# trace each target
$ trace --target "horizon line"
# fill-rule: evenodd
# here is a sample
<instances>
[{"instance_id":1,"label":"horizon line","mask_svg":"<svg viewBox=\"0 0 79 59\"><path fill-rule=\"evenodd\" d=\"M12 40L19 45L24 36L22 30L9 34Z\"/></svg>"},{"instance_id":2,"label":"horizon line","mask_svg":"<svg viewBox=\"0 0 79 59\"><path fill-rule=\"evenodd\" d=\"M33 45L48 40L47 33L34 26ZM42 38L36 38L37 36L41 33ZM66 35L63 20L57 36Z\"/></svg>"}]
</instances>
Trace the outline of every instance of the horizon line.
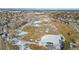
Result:
<instances>
[{"instance_id":1,"label":"horizon line","mask_svg":"<svg viewBox=\"0 0 79 59\"><path fill-rule=\"evenodd\" d=\"M39 10L37 11L42 10L52 10L50 11L55 10L61 10L59 11L64 10L74 10L72 11L77 10L79 10L79 8L0 8L0 10Z\"/></svg>"}]
</instances>

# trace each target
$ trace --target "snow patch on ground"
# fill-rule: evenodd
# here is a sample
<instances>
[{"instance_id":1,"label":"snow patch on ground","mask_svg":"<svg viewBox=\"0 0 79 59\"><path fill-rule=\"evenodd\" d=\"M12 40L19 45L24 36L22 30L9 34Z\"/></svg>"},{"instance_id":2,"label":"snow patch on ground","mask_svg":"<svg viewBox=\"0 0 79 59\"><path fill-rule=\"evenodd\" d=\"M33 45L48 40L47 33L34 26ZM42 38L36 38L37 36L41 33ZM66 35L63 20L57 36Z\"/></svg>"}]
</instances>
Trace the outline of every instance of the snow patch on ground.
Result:
<instances>
[{"instance_id":1,"label":"snow patch on ground","mask_svg":"<svg viewBox=\"0 0 79 59\"><path fill-rule=\"evenodd\" d=\"M29 32L20 31L22 30L17 30L16 34L17 32L17 35L21 36L29 34L27 33Z\"/></svg>"},{"instance_id":2,"label":"snow patch on ground","mask_svg":"<svg viewBox=\"0 0 79 59\"><path fill-rule=\"evenodd\" d=\"M40 27L40 25L38 24L33 25L36 27Z\"/></svg>"},{"instance_id":3,"label":"snow patch on ground","mask_svg":"<svg viewBox=\"0 0 79 59\"><path fill-rule=\"evenodd\" d=\"M12 38L11 44L13 45L17 45L18 46L20 50L24 50L28 48L27 46L26 48L26 42L23 41L16 38L14 38L13 40ZM29 47L29 49L30 49L30 48Z\"/></svg>"},{"instance_id":4,"label":"snow patch on ground","mask_svg":"<svg viewBox=\"0 0 79 59\"><path fill-rule=\"evenodd\" d=\"M23 32L23 31L17 35L20 35L18 36L26 35L29 33L27 32Z\"/></svg>"},{"instance_id":5,"label":"snow patch on ground","mask_svg":"<svg viewBox=\"0 0 79 59\"><path fill-rule=\"evenodd\" d=\"M35 21L34 24L42 23L42 21Z\"/></svg>"}]
</instances>

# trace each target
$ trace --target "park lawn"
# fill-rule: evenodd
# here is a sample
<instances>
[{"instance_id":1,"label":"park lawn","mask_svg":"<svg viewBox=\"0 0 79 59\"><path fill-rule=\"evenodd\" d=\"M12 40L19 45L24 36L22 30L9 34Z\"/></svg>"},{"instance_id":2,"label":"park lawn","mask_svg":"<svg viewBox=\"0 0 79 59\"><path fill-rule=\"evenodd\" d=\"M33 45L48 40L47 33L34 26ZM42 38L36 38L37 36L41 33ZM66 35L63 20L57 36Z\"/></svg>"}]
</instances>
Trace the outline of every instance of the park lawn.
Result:
<instances>
[{"instance_id":1,"label":"park lawn","mask_svg":"<svg viewBox=\"0 0 79 59\"><path fill-rule=\"evenodd\" d=\"M61 22L57 20L58 21L53 22L58 29L61 34L63 34L66 40L65 44L66 42L65 46L65 49L69 49L69 43L74 41L78 39L79 38L79 34L71 25L62 23ZM71 35L68 35L69 32L71 32Z\"/></svg>"}]
</instances>

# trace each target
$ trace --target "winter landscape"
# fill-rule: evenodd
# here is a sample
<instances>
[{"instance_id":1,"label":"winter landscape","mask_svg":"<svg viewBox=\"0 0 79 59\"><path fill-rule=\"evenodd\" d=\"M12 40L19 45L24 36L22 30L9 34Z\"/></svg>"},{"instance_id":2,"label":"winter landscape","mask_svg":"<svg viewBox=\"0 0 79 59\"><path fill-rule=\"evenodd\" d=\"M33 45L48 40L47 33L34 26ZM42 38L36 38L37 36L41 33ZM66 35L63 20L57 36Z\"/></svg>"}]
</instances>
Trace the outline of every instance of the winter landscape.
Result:
<instances>
[{"instance_id":1,"label":"winter landscape","mask_svg":"<svg viewBox=\"0 0 79 59\"><path fill-rule=\"evenodd\" d=\"M77 10L30 10L26 9L28 10L23 9L19 10L20 9L0 9L0 50L78 50L79 48L79 11Z\"/></svg>"}]
</instances>

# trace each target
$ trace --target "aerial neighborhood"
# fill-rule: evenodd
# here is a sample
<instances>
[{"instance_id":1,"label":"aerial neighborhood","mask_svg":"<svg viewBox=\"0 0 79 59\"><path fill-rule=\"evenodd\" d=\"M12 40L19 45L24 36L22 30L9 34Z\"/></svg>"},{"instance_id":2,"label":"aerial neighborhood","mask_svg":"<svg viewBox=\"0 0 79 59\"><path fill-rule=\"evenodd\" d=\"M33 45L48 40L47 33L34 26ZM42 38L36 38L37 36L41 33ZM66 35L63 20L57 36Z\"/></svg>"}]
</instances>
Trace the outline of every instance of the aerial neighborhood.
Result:
<instances>
[{"instance_id":1,"label":"aerial neighborhood","mask_svg":"<svg viewBox=\"0 0 79 59\"><path fill-rule=\"evenodd\" d=\"M78 50L79 48L79 11L77 10L26 10L10 9L0 9L0 50Z\"/></svg>"}]
</instances>

